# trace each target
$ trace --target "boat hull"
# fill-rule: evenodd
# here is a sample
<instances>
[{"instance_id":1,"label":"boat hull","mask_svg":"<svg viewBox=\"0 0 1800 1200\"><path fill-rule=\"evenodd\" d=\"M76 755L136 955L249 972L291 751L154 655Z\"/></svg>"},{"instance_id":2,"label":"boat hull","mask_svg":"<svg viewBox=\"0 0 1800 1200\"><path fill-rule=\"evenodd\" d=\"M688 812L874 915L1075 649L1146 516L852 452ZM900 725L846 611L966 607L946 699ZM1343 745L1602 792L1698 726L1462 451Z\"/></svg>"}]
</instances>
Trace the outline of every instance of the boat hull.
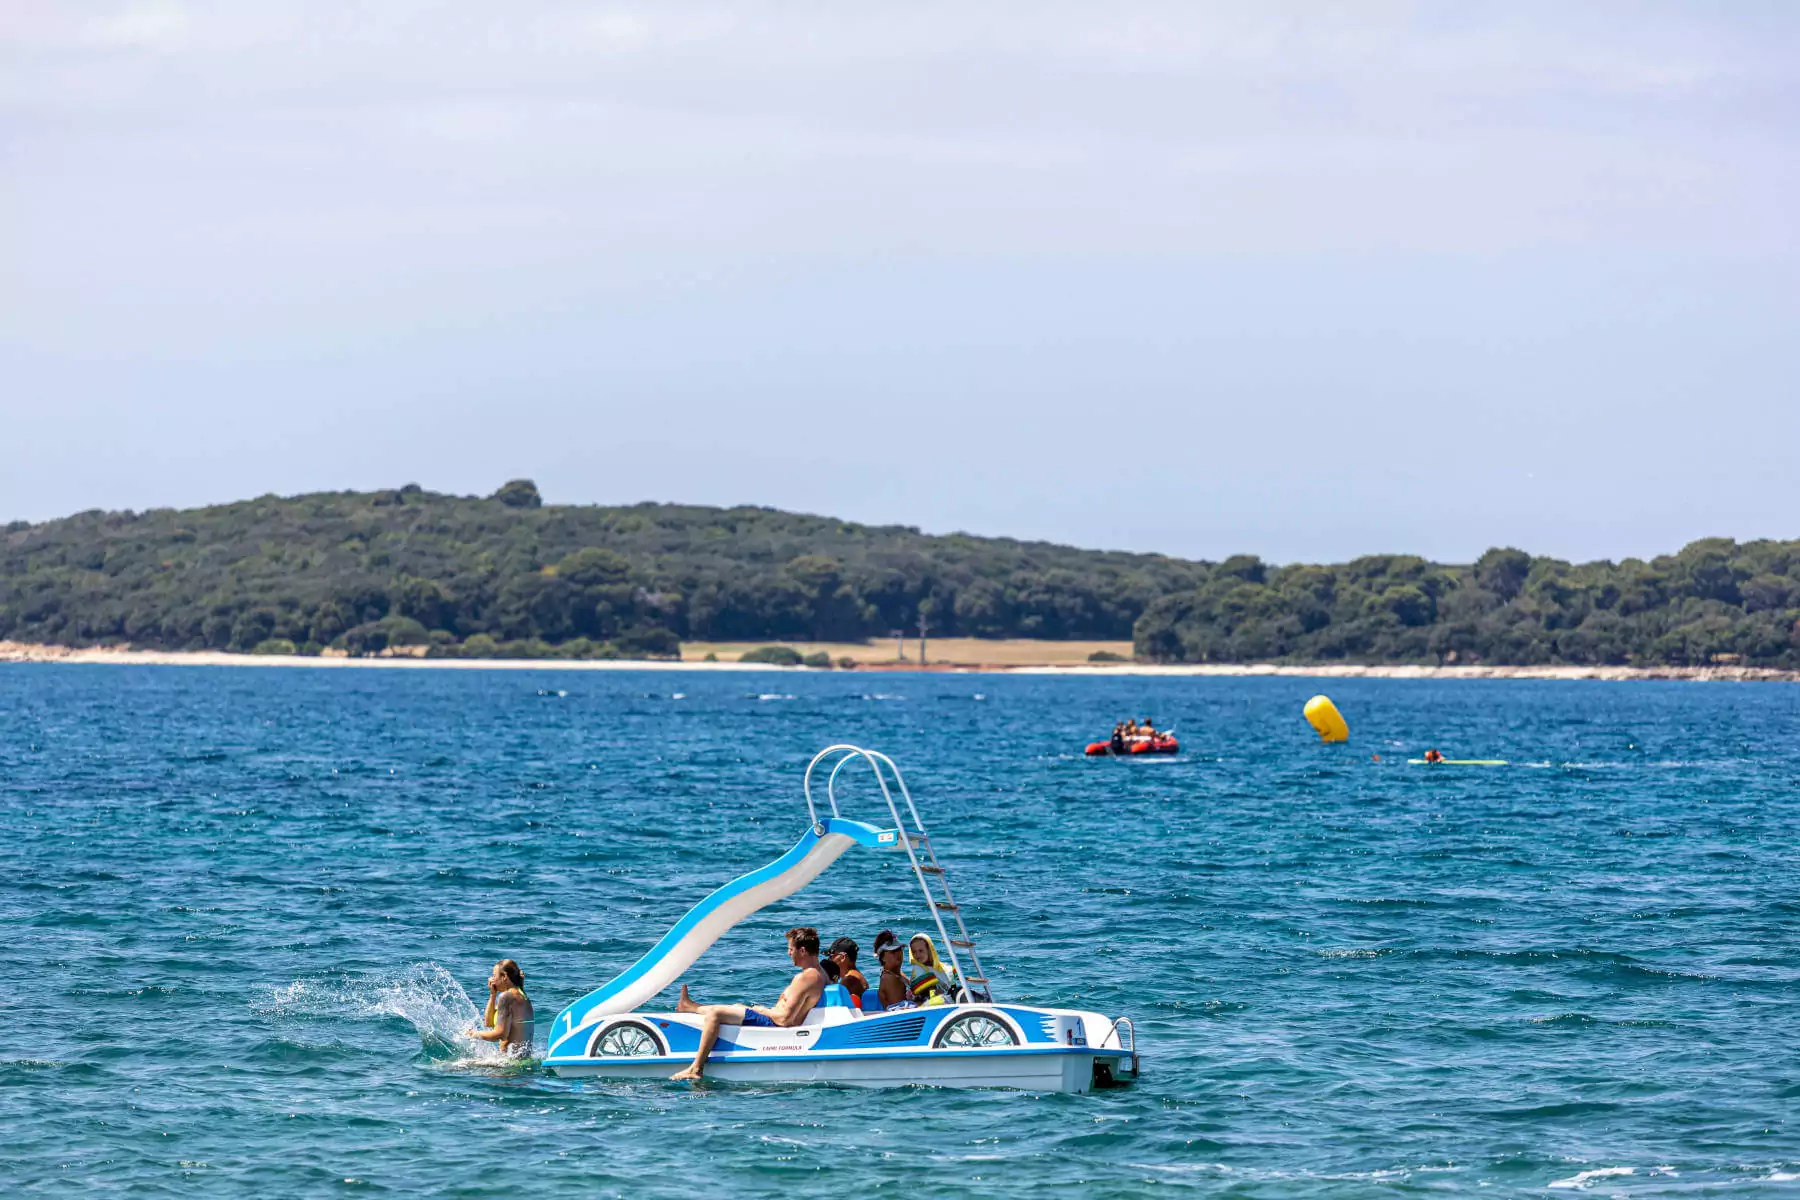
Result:
<instances>
[{"instance_id":1,"label":"boat hull","mask_svg":"<svg viewBox=\"0 0 1800 1200\"><path fill-rule=\"evenodd\" d=\"M707 1078L736 1082L783 1083L825 1083L876 1088L911 1086L1014 1089L1038 1092L1085 1093L1096 1084L1095 1054L1057 1050L1025 1051L964 1051L931 1055L897 1054L879 1056L790 1058L715 1056L706 1069ZM632 1079L666 1079L689 1065L689 1057L658 1056L627 1060L592 1060L558 1063L552 1069L560 1076L575 1078ZM1108 1065L1121 1064L1129 1073L1129 1056L1106 1056ZM1123 1083L1130 1075L1109 1072L1108 1078Z\"/></svg>"},{"instance_id":2,"label":"boat hull","mask_svg":"<svg viewBox=\"0 0 1800 1200\"><path fill-rule=\"evenodd\" d=\"M1019 1089L1042 1092L1086 1092L1094 1086L1129 1083L1137 1076L1136 1036L1130 1022L1080 1010L972 1003L863 1013L837 1000L835 986L799 1027L726 1026L704 1070L709 1079L769 1083L830 1083L869 1087L923 1086ZM555 1073L571 1078L666 1079L689 1066L702 1040L703 1017L693 1013L634 1013L608 1016L578 1027L558 1017L543 1064Z\"/></svg>"}]
</instances>

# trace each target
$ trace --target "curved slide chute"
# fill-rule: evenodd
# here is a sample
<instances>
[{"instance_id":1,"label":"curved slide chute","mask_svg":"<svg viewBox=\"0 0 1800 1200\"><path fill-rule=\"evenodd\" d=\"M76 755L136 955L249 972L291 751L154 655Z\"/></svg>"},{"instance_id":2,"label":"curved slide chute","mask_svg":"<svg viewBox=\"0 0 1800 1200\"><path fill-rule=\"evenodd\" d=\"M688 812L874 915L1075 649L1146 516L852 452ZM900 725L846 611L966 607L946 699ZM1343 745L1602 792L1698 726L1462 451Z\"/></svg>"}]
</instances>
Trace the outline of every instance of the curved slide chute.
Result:
<instances>
[{"instance_id":1,"label":"curved slide chute","mask_svg":"<svg viewBox=\"0 0 1800 1200\"><path fill-rule=\"evenodd\" d=\"M854 844L891 849L899 844L899 830L884 829L833 816L810 828L790 851L770 864L721 886L693 907L654 947L616 978L570 1005L556 1019L549 1038L552 1044L576 1030L609 1015L633 1011L670 985L724 933L753 913L805 887Z\"/></svg>"}]
</instances>

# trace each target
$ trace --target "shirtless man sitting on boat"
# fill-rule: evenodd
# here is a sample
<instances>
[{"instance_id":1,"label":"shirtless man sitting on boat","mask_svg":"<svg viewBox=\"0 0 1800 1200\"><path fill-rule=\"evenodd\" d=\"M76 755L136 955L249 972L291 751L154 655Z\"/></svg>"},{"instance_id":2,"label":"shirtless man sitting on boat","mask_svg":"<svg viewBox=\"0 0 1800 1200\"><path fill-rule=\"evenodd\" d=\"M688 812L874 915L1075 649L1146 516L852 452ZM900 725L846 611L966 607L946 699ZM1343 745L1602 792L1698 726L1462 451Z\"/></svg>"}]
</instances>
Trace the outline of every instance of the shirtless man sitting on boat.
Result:
<instances>
[{"instance_id":1,"label":"shirtless man sitting on boat","mask_svg":"<svg viewBox=\"0 0 1800 1200\"><path fill-rule=\"evenodd\" d=\"M699 1080L723 1025L780 1028L798 1026L821 999L826 980L818 958L820 943L818 931L812 927L797 927L787 931L788 954L798 972L773 1006L767 1008L737 1004L700 1006L692 1002L685 983L681 990L676 1012L701 1014L704 1018L699 1046L693 1064L670 1078L676 1080Z\"/></svg>"}]
</instances>

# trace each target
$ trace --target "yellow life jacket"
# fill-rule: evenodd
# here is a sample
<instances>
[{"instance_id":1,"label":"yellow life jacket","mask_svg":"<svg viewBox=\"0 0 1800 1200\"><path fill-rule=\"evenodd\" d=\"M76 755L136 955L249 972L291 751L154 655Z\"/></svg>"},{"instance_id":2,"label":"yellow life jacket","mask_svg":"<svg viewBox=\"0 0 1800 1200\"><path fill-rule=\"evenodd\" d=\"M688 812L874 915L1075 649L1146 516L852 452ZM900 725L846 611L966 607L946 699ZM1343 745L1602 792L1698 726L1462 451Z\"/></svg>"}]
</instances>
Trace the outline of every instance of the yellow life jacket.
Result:
<instances>
[{"instance_id":1,"label":"yellow life jacket","mask_svg":"<svg viewBox=\"0 0 1800 1200\"><path fill-rule=\"evenodd\" d=\"M956 989L956 971L941 959L930 937L923 933L917 933L908 942L909 949L912 941L925 940L928 948L928 964L921 964L921 973L912 981L912 996L917 1004L945 1004L954 996Z\"/></svg>"}]
</instances>

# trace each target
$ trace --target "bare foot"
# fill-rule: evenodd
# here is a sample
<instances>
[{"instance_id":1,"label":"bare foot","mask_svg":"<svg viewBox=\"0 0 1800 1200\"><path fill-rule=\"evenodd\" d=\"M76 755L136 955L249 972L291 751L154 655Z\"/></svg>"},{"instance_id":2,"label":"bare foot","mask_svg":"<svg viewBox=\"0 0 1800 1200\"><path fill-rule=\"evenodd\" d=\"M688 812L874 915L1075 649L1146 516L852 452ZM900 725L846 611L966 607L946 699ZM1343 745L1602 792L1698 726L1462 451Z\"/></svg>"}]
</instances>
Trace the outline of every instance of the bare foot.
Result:
<instances>
[{"instance_id":1,"label":"bare foot","mask_svg":"<svg viewBox=\"0 0 1800 1200\"><path fill-rule=\"evenodd\" d=\"M685 984L681 987L676 1011L680 1013L694 1013L699 1011L699 1006L692 1001L689 995L687 986Z\"/></svg>"},{"instance_id":2,"label":"bare foot","mask_svg":"<svg viewBox=\"0 0 1800 1200\"><path fill-rule=\"evenodd\" d=\"M671 1076L671 1081L698 1081L703 1078L701 1070L693 1065Z\"/></svg>"}]
</instances>

